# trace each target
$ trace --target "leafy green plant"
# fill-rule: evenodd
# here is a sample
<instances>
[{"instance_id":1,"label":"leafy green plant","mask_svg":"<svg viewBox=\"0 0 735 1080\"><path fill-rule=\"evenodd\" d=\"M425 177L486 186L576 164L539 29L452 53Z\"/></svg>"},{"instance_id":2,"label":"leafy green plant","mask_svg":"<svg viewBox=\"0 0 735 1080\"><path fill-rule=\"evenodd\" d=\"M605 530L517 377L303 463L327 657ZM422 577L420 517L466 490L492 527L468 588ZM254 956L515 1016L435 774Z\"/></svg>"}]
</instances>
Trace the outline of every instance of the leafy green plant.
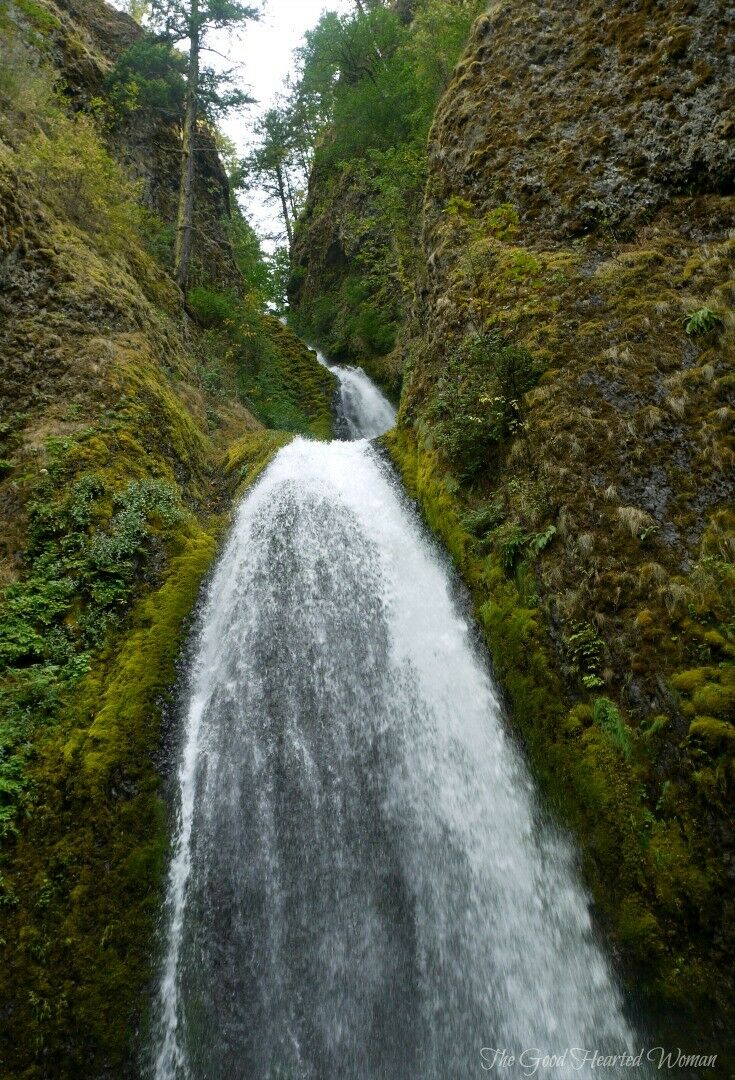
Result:
<instances>
[{"instance_id":1,"label":"leafy green plant","mask_svg":"<svg viewBox=\"0 0 735 1080\"><path fill-rule=\"evenodd\" d=\"M722 319L720 315L708 307L703 307L687 315L685 322L685 330L688 335L693 336L705 334L713 330L722 323Z\"/></svg>"},{"instance_id":2,"label":"leafy green plant","mask_svg":"<svg viewBox=\"0 0 735 1080\"><path fill-rule=\"evenodd\" d=\"M588 689L593 689L603 685L603 681L599 674L604 653L604 644L590 623L578 623L574 626L572 635L566 640L566 649L572 669L578 674L584 686Z\"/></svg>"},{"instance_id":3,"label":"leafy green plant","mask_svg":"<svg viewBox=\"0 0 735 1080\"><path fill-rule=\"evenodd\" d=\"M517 209L511 204L505 203L488 212L483 219L483 229L502 241L509 241L517 234L519 227L519 217Z\"/></svg>"},{"instance_id":4,"label":"leafy green plant","mask_svg":"<svg viewBox=\"0 0 735 1080\"><path fill-rule=\"evenodd\" d=\"M502 522L505 515L505 509L502 499L496 497L490 503L464 515L463 524L467 531L477 537L481 538L494 529Z\"/></svg>"},{"instance_id":5,"label":"leafy green plant","mask_svg":"<svg viewBox=\"0 0 735 1080\"><path fill-rule=\"evenodd\" d=\"M266 426L321 437L331 434L331 399L335 379L302 344L297 343L273 316L264 312L258 296L239 298L233 293L203 285L190 290L187 298L189 311L206 331L200 343L202 381L206 389L217 394L223 385L225 372L229 370L233 388L243 402Z\"/></svg>"},{"instance_id":6,"label":"leafy green plant","mask_svg":"<svg viewBox=\"0 0 735 1080\"><path fill-rule=\"evenodd\" d=\"M234 293L224 292L201 285L193 288L188 292L187 301L190 309L199 324L206 328L218 326L234 325L239 313L239 302Z\"/></svg>"},{"instance_id":7,"label":"leafy green plant","mask_svg":"<svg viewBox=\"0 0 735 1080\"><path fill-rule=\"evenodd\" d=\"M595 722L605 733L618 751L626 759L630 757L632 749L632 744L630 732L619 710L611 700L605 697L599 697L594 701L593 712L593 718Z\"/></svg>"},{"instance_id":8,"label":"leafy green plant","mask_svg":"<svg viewBox=\"0 0 735 1080\"><path fill-rule=\"evenodd\" d=\"M655 523L648 526L641 530L638 538L643 544L650 536L654 535L660 531L660 527Z\"/></svg>"},{"instance_id":9,"label":"leafy green plant","mask_svg":"<svg viewBox=\"0 0 735 1080\"><path fill-rule=\"evenodd\" d=\"M513 525L503 535L500 542L500 547L503 566L507 573L513 570L517 558L525 543L526 538L522 529L518 525Z\"/></svg>"},{"instance_id":10,"label":"leafy green plant","mask_svg":"<svg viewBox=\"0 0 735 1080\"><path fill-rule=\"evenodd\" d=\"M0 596L0 833L11 827L26 784L24 766L30 752L32 731L55 713L61 696L85 674L92 650L102 645L111 626L117 624L130 607L148 554L181 522L184 512L171 486L154 478L132 481L122 490L108 493L102 480L92 472L82 474L60 497L51 477L30 505L29 576L6 587ZM64 447L50 444L52 472L63 470Z\"/></svg>"},{"instance_id":11,"label":"leafy green plant","mask_svg":"<svg viewBox=\"0 0 735 1080\"><path fill-rule=\"evenodd\" d=\"M438 447L461 469L465 479L471 479L486 461L494 445L523 430L523 395L536 384L542 370L529 351L506 342L495 331L469 337L448 361L438 385L436 399L430 412L430 418L435 421L435 435Z\"/></svg>"},{"instance_id":12,"label":"leafy green plant","mask_svg":"<svg viewBox=\"0 0 735 1080\"><path fill-rule=\"evenodd\" d=\"M555 525L550 525L545 529L537 533L528 533L517 524L511 524L496 531L496 542L501 554L502 564L507 573L513 572L520 557L524 552L537 557L551 542L557 531Z\"/></svg>"},{"instance_id":13,"label":"leafy green plant","mask_svg":"<svg viewBox=\"0 0 735 1080\"><path fill-rule=\"evenodd\" d=\"M557 532L556 526L550 524L546 529L527 537L526 543L528 547L534 554L538 554L546 548L550 544Z\"/></svg>"}]
</instances>

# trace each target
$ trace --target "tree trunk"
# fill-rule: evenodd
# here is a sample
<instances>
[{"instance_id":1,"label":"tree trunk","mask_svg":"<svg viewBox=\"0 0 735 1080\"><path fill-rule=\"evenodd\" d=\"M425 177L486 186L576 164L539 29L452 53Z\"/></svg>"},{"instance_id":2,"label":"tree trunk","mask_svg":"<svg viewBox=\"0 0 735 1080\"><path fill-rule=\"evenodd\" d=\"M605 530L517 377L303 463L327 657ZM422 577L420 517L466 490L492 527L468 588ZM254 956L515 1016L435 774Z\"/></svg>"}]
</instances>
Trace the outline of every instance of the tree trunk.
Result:
<instances>
[{"instance_id":1,"label":"tree trunk","mask_svg":"<svg viewBox=\"0 0 735 1080\"><path fill-rule=\"evenodd\" d=\"M292 219L295 220L297 216L296 203L288 172L286 170L285 177L288 200L288 204L290 208Z\"/></svg>"},{"instance_id":2,"label":"tree trunk","mask_svg":"<svg viewBox=\"0 0 735 1080\"><path fill-rule=\"evenodd\" d=\"M193 234L195 144L198 106L200 35L198 0L192 0L190 27L190 41L182 148L181 170L175 248L175 275L177 283L185 294L187 290Z\"/></svg>"},{"instance_id":3,"label":"tree trunk","mask_svg":"<svg viewBox=\"0 0 735 1080\"><path fill-rule=\"evenodd\" d=\"M275 168L279 194L290 251L293 245L293 237L286 195L286 187L284 177L282 164L278 163Z\"/></svg>"}]
</instances>

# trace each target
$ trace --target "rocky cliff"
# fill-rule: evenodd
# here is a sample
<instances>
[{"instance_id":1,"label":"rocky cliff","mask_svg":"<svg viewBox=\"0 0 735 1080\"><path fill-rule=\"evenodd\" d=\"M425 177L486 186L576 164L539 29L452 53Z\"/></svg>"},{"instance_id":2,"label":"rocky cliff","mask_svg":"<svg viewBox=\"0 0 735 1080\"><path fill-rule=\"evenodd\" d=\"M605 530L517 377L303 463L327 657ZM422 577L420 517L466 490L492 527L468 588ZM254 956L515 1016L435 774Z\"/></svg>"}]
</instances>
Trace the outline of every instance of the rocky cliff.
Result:
<instances>
[{"instance_id":1,"label":"rocky cliff","mask_svg":"<svg viewBox=\"0 0 735 1080\"><path fill-rule=\"evenodd\" d=\"M438 109L431 136L423 237L427 268L417 321L423 326L401 406L402 449L413 446L413 481L474 584L481 620L536 768L580 837L599 910L627 956L656 994L678 1005L732 996L733 907L732 791L735 778L735 637L733 633L735 570L733 227L735 155L733 124L732 8L717 2L585 4L496 3L475 24L470 44Z\"/></svg>"},{"instance_id":2,"label":"rocky cliff","mask_svg":"<svg viewBox=\"0 0 735 1080\"><path fill-rule=\"evenodd\" d=\"M210 132L200 129L196 284L185 302L167 272L178 173L177 124L143 109L116 113L107 88L119 56L143 34L132 20L101 3L22 2L0 6L0 536L0 1052L2 1077L120 1077L138 1074L132 1050L144 1016L167 840L166 814L160 794L166 756L161 723L184 631L237 489L249 482L292 431L329 436L333 378L278 320L268 315L240 277L229 221L237 217Z\"/></svg>"}]
</instances>

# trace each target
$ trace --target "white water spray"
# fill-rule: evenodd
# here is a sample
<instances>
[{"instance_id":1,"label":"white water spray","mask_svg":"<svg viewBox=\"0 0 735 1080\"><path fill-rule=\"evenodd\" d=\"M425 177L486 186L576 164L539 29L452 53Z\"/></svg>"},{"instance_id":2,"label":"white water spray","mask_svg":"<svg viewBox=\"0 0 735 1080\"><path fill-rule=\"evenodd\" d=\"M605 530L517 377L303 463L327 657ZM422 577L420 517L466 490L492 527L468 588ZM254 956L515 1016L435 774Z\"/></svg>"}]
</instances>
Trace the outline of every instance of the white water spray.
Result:
<instances>
[{"instance_id":1,"label":"white water spray","mask_svg":"<svg viewBox=\"0 0 735 1080\"><path fill-rule=\"evenodd\" d=\"M579 1046L619 1054L632 1044L618 990L594 931L570 845L540 810L526 766L505 731L495 689L452 584L452 575L380 456L367 442L312 443L298 438L281 451L242 503L206 597L190 680L189 705L179 769L179 818L168 886L166 947L158 997L152 1071L158 1080L226 1080L307 1077L316 1080L444 1080L482 1074L481 1047L537 1048L540 1055ZM594 1075L567 1062L554 1078ZM357 415L362 432L378 420Z\"/></svg>"}]
</instances>

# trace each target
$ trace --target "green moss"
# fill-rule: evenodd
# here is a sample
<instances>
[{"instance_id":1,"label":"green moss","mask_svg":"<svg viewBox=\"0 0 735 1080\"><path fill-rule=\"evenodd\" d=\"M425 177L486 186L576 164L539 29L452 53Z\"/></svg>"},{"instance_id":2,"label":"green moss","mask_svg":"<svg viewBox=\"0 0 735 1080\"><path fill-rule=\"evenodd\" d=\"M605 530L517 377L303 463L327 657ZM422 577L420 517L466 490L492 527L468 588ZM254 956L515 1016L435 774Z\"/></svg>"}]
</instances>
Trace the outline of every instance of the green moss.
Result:
<instances>
[{"instance_id":1,"label":"green moss","mask_svg":"<svg viewBox=\"0 0 735 1080\"><path fill-rule=\"evenodd\" d=\"M225 474L237 483L236 496L238 496L256 481L278 451L289 442L292 437L288 433L273 431L257 431L241 437L229 446L224 458L223 467Z\"/></svg>"},{"instance_id":2,"label":"green moss","mask_svg":"<svg viewBox=\"0 0 735 1080\"><path fill-rule=\"evenodd\" d=\"M735 722L735 665L727 661L716 667L699 668L679 673L672 678L672 683L682 696L681 710L687 715L692 716L696 714Z\"/></svg>"},{"instance_id":3,"label":"green moss","mask_svg":"<svg viewBox=\"0 0 735 1080\"><path fill-rule=\"evenodd\" d=\"M646 786L649 764L615 702L606 697L573 701L560 677L558 662L546 630L543 610L525 603L530 568L509 566L492 546L489 555L469 527L478 519L466 507L436 453L420 446L413 431L399 427L382 439L431 528L445 544L471 591L476 615L492 656L494 669L510 703L515 724L524 738L533 770L552 805L577 836L582 853L584 870L601 917L637 971L642 972L649 993L668 1002L704 1003L713 996L712 969L700 958L687 963L687 979L682 979L682 958L673 945L682 923L706 932L722 885L708 847L691 822L691 809L673 787L655 807L648 800ZM665 729L669 718L662 717L648 728L648 737ZM707 680L707 673L681 681L696 688ZM724 734L709 727L700 736Z\"/></svg>"},{"instance_id":4,"label":"green moss","mask_svg":"<svg viewBox=\"0 0 735 1080\"><path fill-rule=\"evenodd\" d=\"M200 581L211 563L215 552L215 538L190 521L187 530L176 538L177 553L173 555L165 584L137 605L112 671L98 670L95 676L90 674L80 688L75 713L85 719L83 726L72 731L63 748L64 758L79 761L91 791L101 793L107 790L112 772L129 753L138 729L145 727L144 743L138 747L149 762L157 742L153 725L149 722L157 700L173 682L175 661L179 650L179 629L194 606Z\"/></svg>"},{"instance_id":5,"label":"green moss","mask_svg":"<svg viewBox=\"0 0 735 1080\"><path fill-rule=\"evenodd\" d=\"M60 28L61 24L58 18L50 12L46 6L33 0L14 0L14 6L29 23L31 27L43 34L47 35Z\"/></svg>"},{"instance_id":6,"label":"green moss","mask_svg":"<svg viewBox=\"0 0 735 1080\"><path fill-rule=\"evenodd\" d=\"M0 908L0 934L16 944L1 977L3 999L13 1003L12 1031L23 1032L23 1039L4 1045L5 1064L18 1076L42 1076L46 1058L54 1061L55 1076L95 1075L107 1068L121 1071L128 1057L131 1034L144 1011L144 988L149 978L152 932L160 901L159 890L166 849L166 823L153 756L159 745L160 705L174 679L181 631L215 551L215 537L189 520L172 543L172 557L164 585L138 602L126 627L70 693L53 726L37 741L30 773L32 792L27 824L3 864L6 904Z\"/></svg>"},{"instance_id":7,"label":"green moss","mask_svg":"<svg viewBox=\"0 0 735 1080\"><path fill-rule=\"evenodd\" d=\"M696 691L692 697L692 705L699 712L725 718L729 717L735 720L735 687L721 684L709 684Z\"/></svg>"},{"instance_id":8,"label":"green moss","mask_svg":"<svg viewBox=\"0 0 735 1080\"><path fill-rule=\"evenodd\" d=\"M689 737L701 742L711 753L727 751L731 754L735 751L735 727L732 723L714 718L710 716L696 716L689 728Z\"/></svg>"},{"instance_id":9,"label":"green moss","mask_svg":"<svg viewBox=\"0 0 735 1080\"><path fill-rule=\"evenodd\" d=\"M707 680L708 669L704 668L699 668L683 672L675 676L672 680L673 685L679 690L685 693L690 693L702 687Z\"/></svg>"},{"instance_id":10,"label":"green moss","mask_svg":"<svg viewBox=\"0 0 735 1080\"><path fill-rule=\"evenodd\" d=\"M634 956L638 954L645 955L660 954L662 950L661 941L661 931L655 917L647 906L643 905L637 898L631 897L623 901L618 920L618 932L621 943L628 954Z\"/></svg>"}]
</instances>

